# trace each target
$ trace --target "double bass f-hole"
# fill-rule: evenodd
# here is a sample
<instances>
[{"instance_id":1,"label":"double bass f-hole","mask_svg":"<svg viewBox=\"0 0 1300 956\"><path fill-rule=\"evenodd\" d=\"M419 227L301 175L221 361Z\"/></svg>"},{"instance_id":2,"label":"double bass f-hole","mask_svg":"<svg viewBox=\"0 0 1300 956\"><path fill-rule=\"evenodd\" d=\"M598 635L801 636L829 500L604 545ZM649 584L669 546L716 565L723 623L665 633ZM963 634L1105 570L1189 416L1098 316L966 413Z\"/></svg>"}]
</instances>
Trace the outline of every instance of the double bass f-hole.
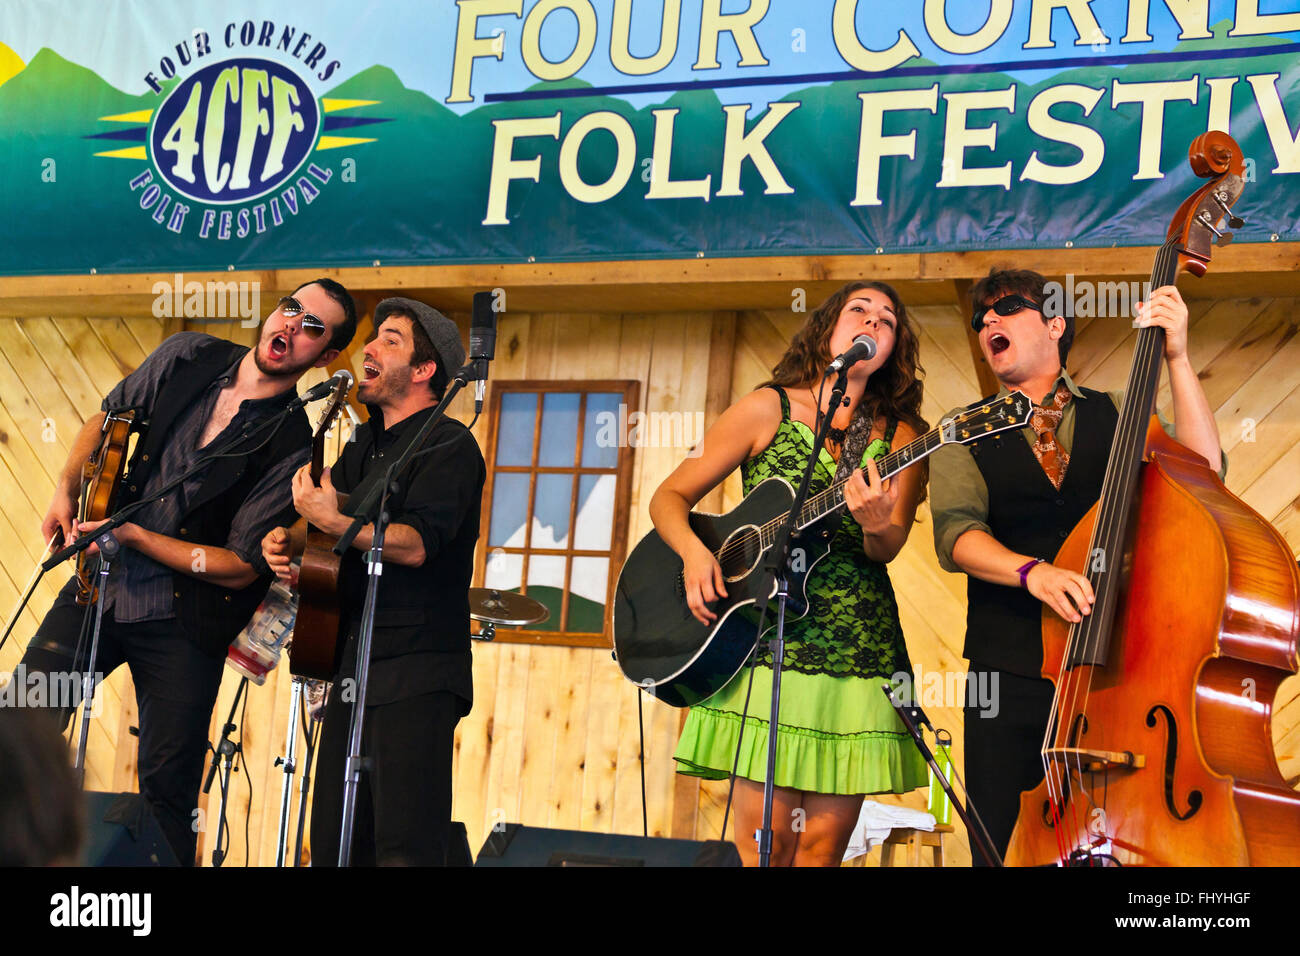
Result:
<instances>
[{"instance_id":1,"label":"double bass f-hole","mask_svg":"<svg viewBox=\"0 0 1300 956\"><path fill-rule=\"evenodd\" d=\"M1164 796L1166 808L1179 821L1189 820L1200 809L1203 799L1201 791L1194 789L1188 792L1187 799L1188 810L1184 813L1177 809L1174 792L1174 779L1178 756L1178 727L1174 716L1167 706L1160 704L1152 707L1146 717L1147 726L1154 729L1157 724L1157 715L1164 715L1167 731L1167 741L1165 753L1164 780Z\"/></svg>"}]
</instances>

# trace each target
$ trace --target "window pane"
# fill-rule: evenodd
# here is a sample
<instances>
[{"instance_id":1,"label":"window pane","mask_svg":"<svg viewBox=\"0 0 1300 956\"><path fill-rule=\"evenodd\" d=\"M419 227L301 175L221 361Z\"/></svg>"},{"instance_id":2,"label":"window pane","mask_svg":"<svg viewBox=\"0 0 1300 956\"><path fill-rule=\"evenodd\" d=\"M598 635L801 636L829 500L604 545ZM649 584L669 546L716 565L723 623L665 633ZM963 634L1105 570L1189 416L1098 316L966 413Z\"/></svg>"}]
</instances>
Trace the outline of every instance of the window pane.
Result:
<instances>
[{"instance_id":1,"label":"window pane","mask_svg":"<svg viewBox=\"0 0 1300 956\"><path fill-rule=\"evenodd\" d=\"M579 480L579 496L574 545L575 549L608 551L611 545L615 494L617 480L615 475L582 475Z\"/></svg>"},{"instance_id":2,"label":"window pane","mask_svg":"<svg viewBox=\"0 0 1300 956\"><path fill-rule=\"evenodd\" d=\"M532 555L529 561L527 596L545 605L551 613L548 620L532 629L555 631L561 630L561 612L566 558L558 556L544 556Z\"/></svg>"},{"instance_id":3,"label":"window pane","mask_svg":"<svg viewBox=\"0 0 1300 956\"><path fill-rule=\"evenodd\" d=\"M499 420L496 465L510 467L531 467L536 423L537 394L529 392L507 392L502 395Z\"/></svg>"},{"instance_id":4,"label":"window pane","mask_svg":"<svg viewBox=\"0 0 1300 956\"><path fill-rule=\"evenodd\" d=\"M620 417L620 406L623 397L622 393L590 393L587 397L582 466L589 468L617 468L619 444L626 439L623 430L624 419L629 412L624 408L624 415Z\"/></svg>"},{"instance_id":5,"label":"window pane","mask_svg":"<svg viewBox=\"0 0 1300 956\"><path fill-rule=\"evenodd\" d=\"M490 531L488 541L488 547L502 547L523 548L525 541L524 533L528 507L529 474L499 473L494 482Z\"/></svg>"},{"instance_id":6,"label":"window pane","mask_svg":"<svg viewBox=\"0 0 1300 956\"><path fill-rule=\"evenodd\" d=\"M504 591L518 591L522 583L523 554L509 554L503 551L496 551L489 555L486 562L484 581L483 587Z\"/></svg>"},{"instance_id":7,"label":"window pane","mask_svg":"<svg viewBox=\"0 0 1300 956\"><path fill-rule=\"evenodd\" d=\"M537 477L534 517L530 548L569 548L570 512L572 501L573 475L542 474Z\"/></svg>"},{"instance_id":8,"label":"window pane","mask_svg":"<svg viewBox=\"0 0 1300 956\"><path fill-rule=\"evenodd\" d=\"M577 428L580 394L576 393L545 393L543 400L541 442L539 450L539 465L543 467L573 467L577 443Z\"/></svg>"},{"instance_id":9,"label":"window pane","mask_svg":"<svg viewBox=\"0 0 1300 956\"><path fill-rule=\"evenodd\" d=\"M567 630L571 632L603 633L608 582L609 560L605 558L578 557L573 559L568 625Z\"/></svg>"}]
</instances>

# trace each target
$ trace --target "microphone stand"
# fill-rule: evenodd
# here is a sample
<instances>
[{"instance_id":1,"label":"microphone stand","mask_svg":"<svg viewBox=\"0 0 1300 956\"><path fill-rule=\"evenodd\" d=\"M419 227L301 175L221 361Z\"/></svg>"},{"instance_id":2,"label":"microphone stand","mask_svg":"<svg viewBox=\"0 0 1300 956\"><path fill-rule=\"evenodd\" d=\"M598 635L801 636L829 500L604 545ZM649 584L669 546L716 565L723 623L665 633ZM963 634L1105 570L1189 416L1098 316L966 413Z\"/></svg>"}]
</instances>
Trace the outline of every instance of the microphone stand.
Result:
<instances>
[{"instance_id":1,"label":"microphone stand","mask_svg":"<svg viewBox=\"0 0 1300 956\"><path fill-rule=\"evenodd\" d=\"M307 803L311 787L311 776L319 726L317 720L309 717L305 728L306 742L306 751L303 764L303 772L300 779L297 815L297 824L293 867L299 867L301 863L306 821Z\"/></svg>"},{"instance_id":2,"label":"microphone stand","mask_svg":"<svg viewBox=\"0 0 1300 956\"><path fill-rule=\"evenodd\" d=\"M221 867L226 855L222 846L225 830L226 814L233 757L235 753L242 751L242 746L231 740L230 735L236 728L235 715L239 707L240 700L249 682L248 677L242 677L238 686L227 721L224 725L220 743L213 751L213 760L202 791L205 795L209 792L220 761L222 778L220 784L219 817L217 836L212 855L213 867Z\"/></svg>"},{"instance_id":3,"label":"microphone stand","mask_svg":"<svg viewBox=\"0 0 1300 956\"><path fill-rule=\"evenodd\" d=\"M99 598L95 601L95 615L89 656L86 669L82 675L82 714L74 766L77 773L78 786L84 790L85 772L85 760L93 698L95 691L95 667L101 630L104 604L103 599L113 558L120 550L120 544L110 531L86 540L86 547L93 541L100 545L100 558L97 574L99 581L95 588Z\"/></svg>"},{"instance_id":4,"label":"microphone stand","mask_svg":"<svg viewBox=\"0 0 1300 956\"><path fill-rule=\"evenodd\" d=\"M773 669L766 772L764 784L762 826L756 834L761 867L770 867L773 834L772 821L775 783L777 734L781 687L781 676L785 650L784 627L787 600L789 591L786 571L791 540L807 499L821 448L829 432L835 409L839 407L847 387L847 367L839 369L826 411L814 441L806 468L790 510L777 533L764 561L764 568L778 601L775 631L769 642Z\"/></svg>"},{"instance_id":5,"label":"microphone stand","mask_svg":"<svg viewBox=\"0 0 1300 956\"><path fill-rule=\"evenodd\" d=\"M292 796L292 779L296 769L296 746L304 678L295 675L291 682L291 701L289 711L284 756L276 758L275 765L281 767L283 774L281 801L277 834L276 867L283 867L285 863L289 815Z\"/></svg>"},{"instance_id":6,"label":"microphone stand","mask_svg":"<svg viewBox=\"0 0 1300 956\"><path fill-rule=\"evenodd\" d=\"M934 732L934 727L918 705L901 703L895 696L890 683L884 683L881 688L901 719L929 767L931 772L940 784L965 825L972 846L978 849L988 866L1001 868L1004 864L974 805L967 809L957 797L950 782L939 766L926 743L917 722L922 723Z\"/></svg>"},{"instance_id":7,"label":"microphone stand","mask_svg":"<svg viewBox=\"0 0 1300 956\"><path fill-rule=\"evenodd\" d=\"M350 721L348 756L346 762L338 866L350 867L356 808L357 793L364 764L361 749L375 611L377 606L377 589L382 569L382 551L390 516L386 508L389 495L400 490L396 479L423 447L436 424L443 418L450 403L471 380L482 381L487 376L488 359L473 359L456 373L442 399L406 446L401 455L387 470L383 480L369 489L355 512L352 523L333 548L335 554L344 555L364 525L373 522L372 544L366 555L367 571L366 593L357 640L356 667L356 694Z\"/></svg>"}]
</instances>

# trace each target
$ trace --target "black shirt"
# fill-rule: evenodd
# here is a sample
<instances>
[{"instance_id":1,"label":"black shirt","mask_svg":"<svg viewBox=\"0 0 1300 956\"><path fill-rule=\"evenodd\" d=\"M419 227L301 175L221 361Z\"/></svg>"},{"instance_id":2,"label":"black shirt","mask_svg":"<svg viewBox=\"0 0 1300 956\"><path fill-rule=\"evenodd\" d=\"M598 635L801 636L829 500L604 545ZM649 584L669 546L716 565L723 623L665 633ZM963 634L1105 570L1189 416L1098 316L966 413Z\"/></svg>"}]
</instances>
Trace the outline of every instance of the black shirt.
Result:
<instances>
[{"instance_id":1,"label":"black shirt","mask_svg":"<svg viewBox=\"0 0 1300 956\"><path fill-rule=\"evenodd\" d=\"M410 526L420 535L426 555L422 566L411 568L386 559L380 576L366 704L380 705L435 691L451 691L463 700L465 713L473 702L468 600L486 470L477 442L462 423L445 418L434 427L425 444L426 451L413 460L398 479L399 491L388 500L391 523ZM370 406L370 421L359 427L330 472L336 491L355 494L342 510L347 514L401 453L433 411L428 407L386 429L379 408ZM343 613L349 620L349 633L339 677L355 675L356 646L367 581L363 552L354 547L343 557L340 586Z\"/></svg>"},{"instance_id":2,"label":"black shirt","mask_svg":"<svg viewBox=\"0 0 1300 956\"><path fill-rule=\"evenodd\" d=\"M291 386L277 396L243 401L227 428L203 450L197 446L222 390L232 382L247 351L245 347L230 366L206 388L190 406L176 416L158 459L138 497L144 500L191 468L205 451L219 448L240 431L280 412L297 394ZM261 575L269 573L260 548L263 536L280 522L291 503L291 479L294 472L309 460L309 447L305 443L264 471L231 520L229 536L225 540L206 542L232 551ZM105 606L120 624L169 619L175 617L173 571L134 549L124 548L113 566ZM131 408L152 412L180 363L194 361L202 349L218 340L205 334L188 332L170 336L108 394L103 403L104 411ZM131 520L143 528L176 538L189 503L197 496L211 468L203 470L162 499L143 506Z\"/></svg>"}]
</instances>

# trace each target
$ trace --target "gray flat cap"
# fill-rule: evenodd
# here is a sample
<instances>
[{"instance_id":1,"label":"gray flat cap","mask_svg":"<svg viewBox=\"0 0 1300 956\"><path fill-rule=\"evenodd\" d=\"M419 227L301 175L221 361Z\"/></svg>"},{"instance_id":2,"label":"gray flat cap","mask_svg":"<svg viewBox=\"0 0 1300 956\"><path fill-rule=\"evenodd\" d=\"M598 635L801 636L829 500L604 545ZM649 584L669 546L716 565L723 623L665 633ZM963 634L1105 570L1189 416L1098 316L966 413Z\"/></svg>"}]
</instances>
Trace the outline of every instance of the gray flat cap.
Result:
<instances>
[{"instance_id":1,"label":"gray flat cap","mask_svg":"<svg viewBox=\"0 0 1300 956\"><path fill-rule=\"evenodd\" d=\"M431 306L413 299L401 297L392 297L381 301L375 308L373 320L376 329L390 313L397 312L409 313L417 319L438 354L442 367L450 377L465 364L466 354L456 324Z\"/></svg>"}]
</instances>

